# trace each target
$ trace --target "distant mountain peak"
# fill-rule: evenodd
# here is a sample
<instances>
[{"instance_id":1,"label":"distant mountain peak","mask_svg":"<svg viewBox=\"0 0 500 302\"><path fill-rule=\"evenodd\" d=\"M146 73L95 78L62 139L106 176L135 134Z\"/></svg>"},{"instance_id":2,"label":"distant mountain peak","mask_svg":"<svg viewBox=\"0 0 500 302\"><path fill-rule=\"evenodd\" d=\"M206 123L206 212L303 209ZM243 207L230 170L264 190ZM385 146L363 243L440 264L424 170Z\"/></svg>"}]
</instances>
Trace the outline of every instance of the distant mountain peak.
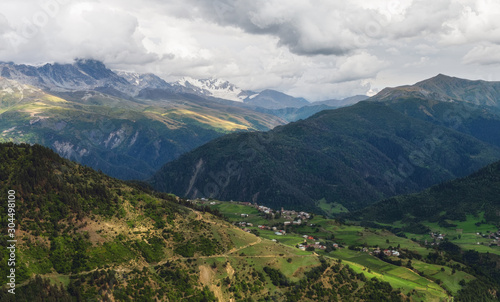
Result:
<instances>
[{"instance_id":1,"label":"distant mountain peak","mask_svg":"<svg viewBox=\"0 0 500 302\"><path fill-rule=\"evenodd\" d=\"M154 88L169 89L170 85L158 77L151 74L137 74L125 72L113 71L107 67L103 62L98 60L85 58L76 58L72 64L48 63L40 66L22 65L18 65L11 63L0 63L0 76L15 80L20 83L27 84L52 91L83 91L99 89L106 89L109 91L118 91L120 95L136 96L142 89L149 88Z\"/></svg>"},{"instance_id":2,"label":"distant mountain peak","mask_svg":"<svg viewBox=\"0 0 500 302\"><path fill-rule=\"evenodd\" d=\"M286 94L282 92L270 89L266 89L261 92L257 94L251 95L244 100L246 104L254 106L268 109L291 108L299 108L310 104L306 99L302 98L297 98Z\"/></svg>"},{"instance_id":3,"label":"distant mountain peak","mask_svg":"<svg viewBox=\"0 0 500 302\"><path fill-rule=\"evenodd\" d=\"M455 77L454 77L440 73L435 76L428 79L423 80L416 83L412 86L418 86L424 84L422 83L427 83L431 82L436 83L442 82L459 81L471 81L469 80L463 79Z\"/></svg>"},{"instance_id":4,"label":"distant mountain peak","mask_svg":"<svg viewBox=\"0 0 500 302\"><path fill-rule=\"evenodd\" d=\"M180 86L193 90L198 94L201 94L207 96L239 102L242 102L249 95L241 89L235 85L227 81L221 79L215 78L199 79L195 79L188 76L185 76L173 84Z\"/></svg>"},{"instance_id":5,"label":"distant mountain peak","mask_svg":"<svg viewBox=\"0 0 500 302\"><path fill-rule=\"evenodd\" d=\"M453 77L440 73L438 74L433 78L451 78Z\"/></svg>"},{"instance_id":6,"label":"distant mountain peak","mask_svg":"<svg viewBox=\"0 0 500 302\"><path fill-rule=\"evenodd\" d=\"M445 75L441 73L433 77L419 82L413 85L408 85L391 88L385 88L372 98L372 100L381 101L397 101L406 98L419 98L437 101L452 102L465 102L477 105L482 105L496 107L500 107L500 82L492 82L481 80L471 80Z\"/></svg>"}]
</instances>

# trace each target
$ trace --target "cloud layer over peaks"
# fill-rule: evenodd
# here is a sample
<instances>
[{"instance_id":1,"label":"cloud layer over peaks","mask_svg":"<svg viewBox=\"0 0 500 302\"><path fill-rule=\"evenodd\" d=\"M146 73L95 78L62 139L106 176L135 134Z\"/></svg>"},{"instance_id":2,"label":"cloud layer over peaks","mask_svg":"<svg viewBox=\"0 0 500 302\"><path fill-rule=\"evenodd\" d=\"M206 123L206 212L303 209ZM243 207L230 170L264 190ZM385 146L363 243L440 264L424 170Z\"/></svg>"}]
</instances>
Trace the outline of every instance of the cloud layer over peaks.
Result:
<instances>
[{"instance_id":1,"label":"cloud layer over peaks","mask_svg":"<svg viewBox=\"0 0 500 302\"><path fill-rule=\"evenodd\" d=\"M383 1L279 0L258 1L242 0L174 0L170 1L152 0L139 1L125 0L2 0L0 4L0 61L37 64L48 62L72 62L75 57L99 59L112 68L142 72L153 72L171 81L184 76L203 78L216 77L228 80L245 89L260 90L270 88L315 100L338 98L375 91L384 87L411 83L442 73L461 77L500 80L498 69L500 40L500 2L491 0L417 0Z\"/></svg>"}]
</instances>

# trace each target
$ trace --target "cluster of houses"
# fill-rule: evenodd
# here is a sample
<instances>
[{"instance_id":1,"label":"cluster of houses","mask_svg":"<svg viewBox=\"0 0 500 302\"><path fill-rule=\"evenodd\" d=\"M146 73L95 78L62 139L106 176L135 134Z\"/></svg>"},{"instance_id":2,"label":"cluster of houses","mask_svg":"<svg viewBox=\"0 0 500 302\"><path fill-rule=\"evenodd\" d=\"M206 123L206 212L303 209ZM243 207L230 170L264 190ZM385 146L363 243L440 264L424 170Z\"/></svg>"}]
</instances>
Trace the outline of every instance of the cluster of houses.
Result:
<instances>
[{"instance_id":1,"label":"cluster of houses","mask_svg":"<svg viewBox=\"0 0 500 302\"><path fill-rule=\"evenodd\" d=\"M441 240L443 240L446 235L444 234L443 234L436 232L431 232L429 233L432 239Z\"/></svg>"},{"instance_id":2,"label":"cluster of houses","mask_svg":"<svg viewBox=\"0 0 500 302\"><path fill-rule=\"evenodd\" d=\"M201 198L196 200L195 199L195 203L197 201L201 201L202 204L206 204L208 203L210 205L215 205L219 203L220 202L213 201L209 201L205 198ZM187 199L188 202L190 202L193 200Z\"/></svg>"},{"instance_id":3,"label":"cluster of houses","mask_svg":"<svg viewBox=\"0 0 500 302\"><path fill-rule=\"evenodd\" d=\"M261 205L259 206L260 205L255 205L257 209L258 210L263 213L266 214L274 214L272 209Z\"/></svg>"},{"instance_id":4,"label":"cluster of houses","mask_svg":"<svg viewBox=\"0 0 500 302\"><path fill-rule=\"evenodd\" d=\"M487 245L494 246L500 246L500 230L495 231L497 232L487 232L486 234L478 232L475 234L479 237L480 237L493 240ZM430 235L434 242L431 242L430 245L439 245L440 241L444 239L445 235L437 232L431 232ZM457 229L457 232L460 233L462 232L462 229ZM425 245L429 245L429 244L427 240L425 240ZM478 246L480 244L484 244L486 243L477 242Z\"/></svg>"},{"instance_id":5,"label":"cluster of houses","mask_svg":"<svg viewBox=\"0 0 500 302\"><path fill-rule=\"evenodd\" d=\"M281 207L281 217L288 220L284 222L284 226L293 225L300 225L305 222L311 217L311 214L306 212L301 211L289 210L285 210ZM238 202L238 204L248 206L254 207L260 212L265 214L276 215L276 212L270 208L265 206L254 203L246 202ZM275 227L271 227L262 225L258 225L259 229L266 230L274 230L276 235L284 235L286 232L283 230L279 230ZM242 227L251 227L254 225L243 221L236 224ZM250 214L240 213L241 218L248 218Z\"/></svg>"},{"instance_id":6,"label":"cluster of houses","mask_svg":"<svg viewBox=\"0 0 500 302\"><path fill-rule=\"evenodd\" d=\"M311 214L302 211L298 212L294 210L284 210L283 206L281 209L281 215L284 219L295 220L305 220L310 218L311 216Z\"/></svg>"},{"instance_id":7,"label":"cluster of houses","mask_svg":"<svg viewBox=\"0 0 500 302\"><path fill-rule=\"evenodd\" d=\"M446 235L447 234L442 234L438 232L430 232L429 234L433 240L433 242L429 243L427 239L424 241L424 245L429 245L433 246L436 245L436 246L440 244L440 241L444 239Z\"/></svg>"},{"instance_id":8,"label":"cluster of houses","mask_svg":"<svg viewBox=\"0 0 500 302\"><path fill-rule=\"evenodd\" d=\"M487 233L487 234L478 233L476 234L484 238L487 238L495 240L499 240L500 238L500 230L496 232Z\"/></svg>"},{"instance_id":9,"label":"cluster of houses","mask_svg":"<svg viewBox=\"0 0 500 302\"><path fill-rule=\"evenodd\" d=\"M312 240L314 240L314 237L312 236L306 235L301 236L305 239Z\"/></svg>"},{"instance_id":10,"label":"cluster of houses","mask_svg":"<svg viewBox=\"0 0 500 302\"><path fill-rule=\"evenodd\" d=\"M370 254L377 255L381 253L382 253L386 256L394 256L398 257L400 256L400 252L396 250L388 250L390 249L381 250L378 248L374 250L371 253L366 247L361 251L365 252L369 252Z\"/></svg>"},{"instance_id":11,"label":"cluster of houses","mask_svg":"<svg viewBox=\"0 0 500 302\"><path fill-rule=\"evenodd\" d=\"M313 244L298 244L298 248L301 250L305 251L307 247L314 247L316 249L320 249L325 250L327 247L325 245L321 245L320 242L316 242Z\"/></svg>"},{"instance_id":12,"label":"cluster of houses","mask_svg":"<svg viewBox=\"0 0 500 302\"><path fill-rule=\"evenodd\" d=\"M301 211L297 212L293 210L285 210L281 207L281 212L282 218L287 219L289 219L283 223L285 226L290 225L301 225L302 223L307 221L311 216L309 213Z\"/></svg>"},{"instance_id":13,"label":"cluster of houses","mask_svg":"<svg viewBox=\"0 0 500 302\"><path fill-rule=\"evenodd\" d=\"M496 240L500 239L500 230L497 230L497 232L493 232L488 235L493 236L494 236Z\"/></svg>"},{"instance_id":14,"label":"cluster of houses","mask_svg":"<svg viewBox=\"0 0 500 302\"><path fill-rule=\"evenodd\" d=\"M267 214L274 214L272 209L268 207L256 204L257 203L243 202L237 202L237 204L254 207L255 208L259 211L264 213Z\"/></svg>"},{"instance_id":15,"label":"cluster of houses","mask_svg":"<svg viewBox=\"0 0 500 302\"><path fill-rule=\"evenodd\" d=\"M300 225L311 218L311 214L302 211L288 210L280 209L281 217L285 219L284 226L293 225ZM309 235L303 235L304 242L296 246L301 250L305 250L309 247L312 247L316 249L326 250L327 246L322 244L318 241L314 241L314 243L308 244L306 240L319 240ZM393 256L400 257L400 251L389 249L382 250L378 248L370 251L366 246L361 250L375 256L381 253L387 256ZM254 207L260 212L273 215L277 214L271 208L254 203L246 202L238 202L238 204ZM258 225L258 228L262 230L272 230L276 236L281 236L286 234L286 230L281 230L276 227L272 227L264 225ZM253 227L252 223L241 221L242 222L234 223L243 228L243 230L250 233L252 231L246 227ZM439 241L444 239L445 234L431 232L430 235L439 245ZM495 233L488 234L489 238L495 239L495 241L500 239L500 230ZM249 214L241 213L241 218L245 218L249 217ZM333 248L339 248L339 244L333 243ZM203 197L201 201L207 201ZM215 202L211 202L210 204L215 204ZM276 242L278 240L274 239L272 240Z\"/></svg>"},{"instance_id":16,"label":"cluster of houses","mask_svg":"<svg viewBox=\"0 0 500 302\"><path fill-rule=\"evenodd\" d=\"M306 248L310 247L314 247L315 249L319 249L326 250L328 246L320 244L320 242L319 241L315 241L314 244L308 244L307 245L306 240L315 240L314 236L306 235L301 236L304 238L304 243L296 245L301 250L306 250ZM339 248L339 246L337 243L333 243L332 247L333 246L335 248Z\"/></svg>"},{"instance_id":17,"label":"cluster of houses","mask_svg":"<svg viewBox=\"0 0 500 302\"><path fill-rule=\"evenodd\" d=\"M480 235L484 238L488 238L493 240L492 241L490 244L491 247L491 245L496 246L500 246L500 229L499 231L490 233L488 234L482 234Z\"/></svg>"},{"instance_id":18,"label":"cluster of houses","mask_svg":"<svg viewBox=\"0 0 500 302\"><path fill-rule=\"evenodd\" d=\"M303 211L285 210L282 207L280 212L281 217L285 219L285 225L289 225L291 224L295 225L299 225L304 222L311 218L311 214ZM253 207L259 211L265 214L269 214L273 216L279 212L268 207L254 203L246 202L238 202L238 204ZM247 215L245 217L249 216L246 214L240 214L244 217L243 215Z\"/></svg>"},{"instance_id":19,"label":"cluster of houses","mask_svg":"<svg viewBox=\"0 0 500 302\"><path fill-rule=\"evenodd\" d=\"M276 227L271 227L264 225L258 225L258 228L262 230L267 230L278 231L278 228Z\"/></svg>"}]
</instances>

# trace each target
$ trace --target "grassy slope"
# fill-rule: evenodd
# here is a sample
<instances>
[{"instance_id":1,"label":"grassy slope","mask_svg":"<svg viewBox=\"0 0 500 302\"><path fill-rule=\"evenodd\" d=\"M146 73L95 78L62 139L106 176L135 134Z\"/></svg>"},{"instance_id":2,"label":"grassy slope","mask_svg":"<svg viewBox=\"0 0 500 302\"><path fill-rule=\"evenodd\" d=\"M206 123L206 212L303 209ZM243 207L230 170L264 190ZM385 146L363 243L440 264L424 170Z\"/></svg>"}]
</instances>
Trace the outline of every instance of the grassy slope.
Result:
<instances>
[{"instance_id":1,"label":"grassy slope","mask_svg":"<svg viewBox=\"0 0 500 302\"><path fill-rule=\"evenodd\" d=\"M496 254L500 254L500 247L488 245L494 243L493 239L487 239L478 234L486 234L490 232L496 232L499 219L496 214L499 210L498 197L500 193L499 189L500 163L494 163L465 178L459 179L435 186L418 194L395 197L377 204L353 215L359 219L379 222L383 226L397 228L409 237L424 241L432 242L431 236L426 232L415 234L411 227L412 223L418 222L431 231L446 234L447 239L465 249L472 249Z\"/></svg>"},{"instance_id":2,"label":"grassy slope","mask_svg":"<svg viewBox=\"0 0 500 302\"><path fill-rule=\"evenodd\" d=\"M462 280L469 281L476 278L458 269L454 274L449 266L426 263L415 259L412 260L413 271L407 268L394 265L383 261L367 253L350 250L346 248L342 248L329 253L317 251L319 254L342 260L358 273L362 273L369 277L375 277L388 282L395 288L401 289L405 294L411 294L414 301L439 301L448 297L446 290L455 295L463 287L458 284ZM340 224L334 220L325 218L317 215L307 222L315 225L313 226L288 227L288 233L283 236L276 236L272 230L258 230L261 237L268 239L276 239L281 245L293 247L305 241L301 235L305 234L314 236L315 240L306 240L310 244L319 241L323 241L333 234L335 237L332 241L348 246L378 246L382 249L399 246L403 249L407 249L425 257L429 254L430 250L409 239L399 237L388 231ZM233 222L246 221L265 221L265 217L252 207L231 202L217 202L212 207L218 209ZM254 247L250 247L241 251L246 254L256 256L262 255L263 251ZM270 225L283 222L283 219L274 219L261 224ZM248 218L241 218L240 213L252 213ZM443 282L441 286L435 284L436 279ZM422 272L424 276L417 275L417 271ZM482 252L481 247L475 249ZM251 229L258 229L255 227L247 227ZM310 253L304 251L303 254ZM444 267L444 272L440 269Z\"/></svg>"},{"instance_id":3,"label":"grassy slope","mask_svg":"<svg viewBox=\"0 0 500 302\"><path fill-rule=\"evenodd\" d=\"M39 146L0 144L0 191L15 190L17 202L16 208L18 249L17 281L19 291L25 285L32 286L35 273L51 280L52 284L60 285L75 298L103 300L113 298L117 300L136 301L156 299L174 301L219 301L239 300L250 297L257 299L271 297L277 301L317 300L314 295L333 295L341 299L357 295L357 300L366 300L365 296L379 289L367 286L373 281L360 279L358 275L332 260L321 260L315 253L301 251L245 232L211 214L178 205L179 199L168 195L154 196L147 192L61 158L51 151ZM270 274L264 272L264 268L275 268L289 282L306 281L297 287L275 284ZM6 275L6 249L2 247L0 271ZM320 274L304 279L313 269L320 269ZM325 286L343 291L323 292ZM0 301L13 301L1 292ZM338 280L334 278L343 269L343 277ZM0 223L6 224L5 217L1 216ZM307 285L318 284L308 291ZM391 290L379 294L386 295L391 294ZM355 284L356 290L349 289ZM1 242L6 242L3 235Z\"/></svg>"}]
</instances>

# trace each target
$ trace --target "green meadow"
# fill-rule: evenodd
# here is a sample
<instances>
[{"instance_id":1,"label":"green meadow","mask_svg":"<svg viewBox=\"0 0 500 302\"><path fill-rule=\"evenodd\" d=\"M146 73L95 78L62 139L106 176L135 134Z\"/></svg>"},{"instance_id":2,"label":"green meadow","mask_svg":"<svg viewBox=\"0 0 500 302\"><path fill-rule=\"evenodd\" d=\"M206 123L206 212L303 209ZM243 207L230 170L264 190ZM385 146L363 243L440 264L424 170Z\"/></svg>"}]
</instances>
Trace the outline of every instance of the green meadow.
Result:
<instances>
[{"instance_id":1,"label":"green meadow","mask_svg":"<svg viewBox=\"0 0 500 302\"><path fill-rule=\"evenodd\" d=\"M458 282L469 282L476 278L460 270L455 270L447 266L427 263L416 259L412 259L412 268L405 267L408 260L402 260L402 267L384 261L366 252L355 251L347 248L349 246L388 249L386 248L405 249L425 257L432 251L409 238L422 239L429 235L418 235L409 233L407 238L397 236L387 230L368 228L355 225L347 225L320 215L316 215L306 223L299 226L280 226L286 230L286 235L276 235L275 231L258 229L255 225L260 224L271 226L283 221L282 219L266 220L264 215L253 207L237 204L233 202L218 202L210 207L219 209L231 222L247 221L255 224L248 229L256 231L263 240L260 244L246 247L237 252L250 257L250 262L255 265L263 265L271 263L267 255L281 246L283 251L281 256L272 261L273 267L278 267L287 275L294 275L301 266L313 266L318 263L312 255L316 254L335 259L340 259L358 273L362 273L369 278L375 277L381 280L389 282L393 288L399 289L406 294L411 296L413 301L441 301L449 299L449 294L456 294L462 287ZM456 223L458 227L445 229L435 224L425 224L432 229L441 230L452 240L464 248L472 248L480 252L498 252L495 247L474 244L480 237L475 233L495 230L491 225L475 225L482 217L470 217L466 222ZM294 246L305 241L303 235L313 236L315 240L305 240L309 244L317 241L340 244L345 247L327 253L323 250L309 251L301 251ZM293 256L286 256L287 247L293 247L294 252ZM249 214L247 218L241 219L241 213ZM394 261L400 259L396 257L391 257ZM278 242L271 242L274 238ZM461 238L457 239L460 232Z\"/></svg>"}]
</instances>

